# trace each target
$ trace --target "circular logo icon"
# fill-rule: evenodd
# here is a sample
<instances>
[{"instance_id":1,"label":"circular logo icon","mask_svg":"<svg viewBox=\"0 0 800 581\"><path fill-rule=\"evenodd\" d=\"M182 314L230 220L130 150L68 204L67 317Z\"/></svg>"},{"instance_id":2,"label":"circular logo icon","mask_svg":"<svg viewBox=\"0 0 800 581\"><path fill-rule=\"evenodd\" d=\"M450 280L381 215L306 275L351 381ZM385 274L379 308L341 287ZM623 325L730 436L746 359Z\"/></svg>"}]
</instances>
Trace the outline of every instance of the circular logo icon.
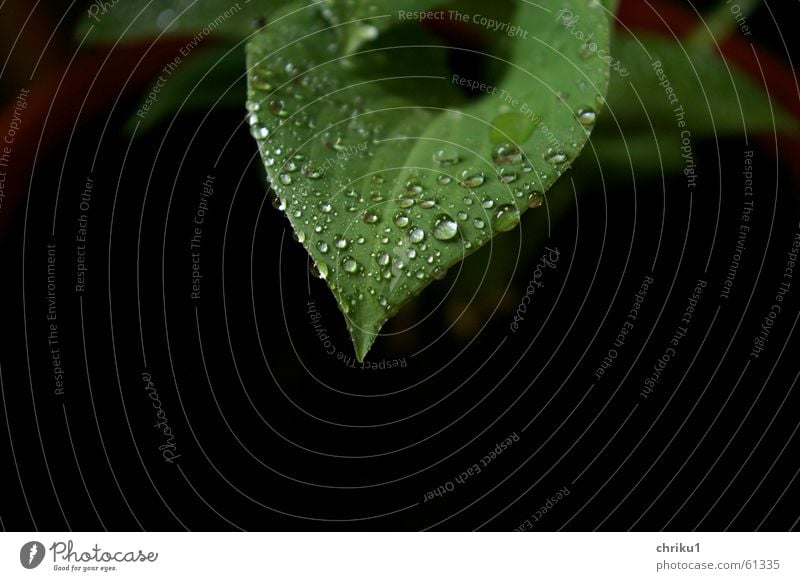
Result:
<instances>
[{"instance_id":1,"label":"circular logo icon","mask_svg":"<svg viewBox=\"0 0 800 581\"><path fill-rule=\"evenodd\" d=\"M46 550L43 544L37 541L31 541L23 545L20 551L20 561L22 566L27 569L33 569L39 566L44 559Z\"/></svg>"}]
</instances>

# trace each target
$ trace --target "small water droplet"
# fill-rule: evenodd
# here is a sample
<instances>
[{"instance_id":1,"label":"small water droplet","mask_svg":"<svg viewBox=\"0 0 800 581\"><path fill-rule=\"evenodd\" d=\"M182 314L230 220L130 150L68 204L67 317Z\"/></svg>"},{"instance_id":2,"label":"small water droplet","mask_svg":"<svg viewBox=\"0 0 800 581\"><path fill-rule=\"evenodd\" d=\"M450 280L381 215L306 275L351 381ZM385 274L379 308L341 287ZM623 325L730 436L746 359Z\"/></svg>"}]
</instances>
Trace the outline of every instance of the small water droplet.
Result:
<instances>
[{"instance_id":1,"label":"small water droplet","mask_svg":"<svg viewBox=\"0 0 800 581\"><path fill-rule=\"evenodd\" d=\"M313 276L320 279L326 279L329 273L327 265L323 262L319 262L317 263L311 263L310 270Z\"/></svg>"},{"instance_id":2,"label":"small water droplet","mask_svg":"<svg viewBox=\"0 0 800 581\"><path fill-rule=\"evenodd\" d=\"M306 178L315 180L320 179L324 174L324 170L320 168L314 167L310 165L305 165L302 170L303 174Z\"/></svg>"},{"instance_id":3,"label":"small water droplet","mask_svg":"<svg viewBox=\"0 0 800 581\"><path fill-rule=\"evenodd\" d=\"M483 229L485 227L485 223L482 219L478 218L476 218L475 220L474 218L474 223L475 227L479 229Z\"/></svg>"},{"instance_id":4,"label":"small water droplet","mask_svg":"<svg viewBox=\"0 0 800 581\"><path fill-rule=\"evenodd\" d=\"M446 175L439 175L437 179L437 183L442 186L446 186L450 184L452 182L452 178L450 176Z\"/></svg>"},{"instance_id":5,"label":"small water droplet","mask_svg":"<svg viewBox=\"0 0 800 581\"><path fill-rule=\"evenodd\" d=\"M409 208L414 205L415 201L411 198L400 198L396 200L397 205L402 208Z\"/></svg>"},{"instance_id":6,"label":"small water droplet","mask_svg":"<svg viewBox=\"0 0 800 581\"><path fill-rule=\"evenodd\" d=\"M540 192L534 191L529 194L528 199L528 207L532 209L536 209L541 207L544 202L544 195Z\"/></svg>"},{"instance_id":7,"label":"small water droplet","mask_svg":"<svg viewBox=\"0 0 800 581\"><path fill-rule=\"evenodd\" d=\"M373 224L378 223L379 219L378 215L373 212L367 212L363 217L363 221L368 224Z\"/></svg>"},{"instance_id":8,"label":"small water droplet","mask_svg":"<svg viewBox=\"0 0 800 581\"><path fill-rule=\"evenodd\" d=\"M384 183L385 183L385 179L380 175L376 174L371 177L373 183L380 185Z\"/></svg>"},{"instance_id":9,"label":"small water droplet","mask_svg":"<svg viewBox=\"0 0 800 581\"><path fill-rule=\"evenodd\" d=\"M345 249L348 245L347 239L339 235L336 235L334 239L334 245L339 249Z\"/></svg>"},{"instance_id":10,"label":"small water droplet","mask_svg":"<svg viewBox=\"0 0 800 581\"><path fill-rule=\"evenodd\" d=\"M505 143L497 146L493 151L492 156L495 163L499 165L514 164L522 162L522 154L520 150L516 145L509 143Z\"/></svg>"},{"instance_id":11,"label":"small water droplet","mask_svg":"<svg viewBox=\"0 0 800 581\"><path fill-rule=\"evenodd\" d=\"M317 246L318 250L323 254L324 254L328 253L329 249L329 245L324 241L318 241Z\"/></svg>"},{"instance_id":12,"label":"small water droplet","mask_svg":"<svg viewBox=\"0 0 800 581\"><path fill-rule=\"evenodd\" d=\"M281 173L279 177L280 182L284 185L291 185L293 180L292 179L291 175L287 173Z\"/></svg>"},{"instance_id":13,"label":"small water droplet","mask_svg":"<svg viewBox=\"0 0 800 581\"><path fill-rule=\"evenodd\" d=\"M515 182L518 177L517 171L509 167L505 167L500 170L499 175L500 181L506 184Z\"/></svg>"},{"instance_id":14,"label":"small water droplet","mask_svg":"<svg viewBox=\"0 0 800 581\"><path fill-rule=\"evenodd\" d=\"M547 150L543 156L544 160L548 163L552 165L559 165L564 163L568 160L568 156L564 151L557 149L552 148Z\"/></svg>"},{"instance_id":15,"label":"small water droplet","mask_svg":"<svg viewBox=\"0 0 800 581\"><path fill-rule=\"evenodd\" d=\"M400 213L394 217L394 222L398 227L402 228L406 227L409 223L409 219L407 215Z\"/></svg>"},{"instance_id":16,"label":"small water droplet","mask_svg":"<svg viewBox=\"0 0 800 581\"><path fill-rule=\"evenodd\" d=\"M289 116L285 108L285 103L281 100L277 99L275 100L271 100L268 105L268 109L270 113L276 116L283 117Z\"/></svg>"},{"instance_id":17,"label":"small water droplet","mask_svg":"<svg viewBox=\"0 0 800 581\"><path fill-rule=\"evenodd\" d=\"M485 209L489 209L493 208L495 203L493 199L489 198L485 198L482 202L482 207Z\"/></svg>"},{"instance_id":18,"label":"small water droplet","mask_svg":"<svg viewBox=\"0 0 800 581\"><path fill-rule=\"evenodd\" d=\"M410 194L415 195L419 194L423 192L423 187L421 183L415 180L409 180L406 185L406 191Z\"/></svg>"},{"instance_id":19,"label":"small water droplet","mask_svg":"<svg viewBox=\"0 0 800 581\"><path fill-rule=\"evenodd\" d=\"M269 128L265 125L257 123L251 126L251 134L256 140L263 141L269 138L270 134Z\"/></svg>"},{"instance_id":20,"label":"small water droplet","mask_svg":"<svg viewBox=\"0 0 800 581\"><path fill-rule=\"evenodd\" d=\"M510 204L501 206L496 212L494 220L494 229L500 232L507 232L515 228L520 223L520 213L516 206Z\"/></svg>"},{"instance_id":21,"label":"small water droplet","mask_svg":"<svg viewBox=\"0 0 800 581\"><path fill-rule=\"evenodd\" d=\"M376 261L378 265L383 266L388 266L390 262L390 257L388 253L384 252L380 252L376 257Z\"/></svg>"},{"instance_id":22,"label":"small water droplet","mask_svg":"<svg viewBox=\"0 0 800 581\"><path fill-rule=\"evenodd\" d=\"M591 127L596 123L597 116L594 110L590 108L586 107L579 110L577 114L577 118L581 124L586 127Z\"/></svg>"}]
</instances>

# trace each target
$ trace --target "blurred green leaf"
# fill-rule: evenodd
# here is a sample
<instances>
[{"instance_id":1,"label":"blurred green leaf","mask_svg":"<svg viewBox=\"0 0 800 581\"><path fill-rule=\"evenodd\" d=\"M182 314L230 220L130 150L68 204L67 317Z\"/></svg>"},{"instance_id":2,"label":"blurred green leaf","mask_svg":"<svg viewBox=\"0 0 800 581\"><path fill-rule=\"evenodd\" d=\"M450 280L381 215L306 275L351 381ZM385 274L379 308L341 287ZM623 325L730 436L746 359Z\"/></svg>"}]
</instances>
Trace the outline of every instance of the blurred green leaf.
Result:
<instances>
[{"instance_id":1,"label":"blurred green leaf","mask_svg":"<svg viewBox=\"0 0 800 581\"><path fill-rule=\"evenodd\" d=\"M88 44L97 43L109 44L118 42L151 41L160 36L196 36L201 39L213 36L221 36L236 39L241 39L252 33L280 8L289 3L289 0L239 0L235 2L228 0L97 0L89 6L76 31L76 38L81 39L86 35Z\"/></svg>"},{"instance_id":2,"label":"blurred green leaf","mask_svg":"<svg viewBox=\"0 0 800 581\"><path fill-rule=\"evenodd\" d=\"M151 130L160 124L168 121L180 112L191 113L208 111L214 108L241 108L246 96L246 68L244 50L239 48L209 47L194 54L178 66L172 74L162 74L163 86L159 80L151 92L144 97L136 114L131 117L125 129L130 132L137 127L140 134Z\"/></svg>"}]
</instances>

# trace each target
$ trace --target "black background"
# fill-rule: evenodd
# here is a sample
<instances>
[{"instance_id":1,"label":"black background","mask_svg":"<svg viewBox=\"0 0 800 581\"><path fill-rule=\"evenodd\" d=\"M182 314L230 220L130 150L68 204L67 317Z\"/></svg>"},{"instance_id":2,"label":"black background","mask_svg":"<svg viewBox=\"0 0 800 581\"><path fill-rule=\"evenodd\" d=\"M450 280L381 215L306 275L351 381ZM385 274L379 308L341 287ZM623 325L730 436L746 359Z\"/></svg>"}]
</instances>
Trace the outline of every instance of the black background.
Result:
<instances>
[{"instance_id":1,"label":"black background","mask_svg":"<svg viewBox=\"0 0 800 581\"><path fill-rule=\"evenodd\" d=\"M0 463L3 483L0 516L5 530L419 530L513 530L529 520L532 530L788 530L797 526L798 460L797 326L800 280L796 281L760 359L749 360L751 345L776 293L790 242L798 228L797 191L785 169L797 152L776 151L774 137L696 144L701 181L690 200L682 177L607 189L582 187L573 210L553 227L548 243L562 254L517 334L508 327L542 249L524 252L502 307L472 338L447 333L448 317L437 304L458 274L428 290L414 309L424 322L401 316L369 355L371 362L405 357L408 367L389 371L352 369L326 353L305 312L313 299L335 349L352 354L342 318L323 282L310 278L306 256L267 197L254 147L239 112L181 116L173 126L132 142L118 130L139 101L131 94L103 119L78 123L71 139L53 146L38 160L27 198L2 242ZM741 210L744 149L755 149L755 207L750 236L730 299L719 296L735 244ZM653 396L639 397L644 379L667 346L698 278L709 282L687 336ZM215 191L203 240L203 299L189 301L191 264L188 246L192 218L207 174L215 175ZM46 244L57 243L57 309L66 383L63 396L55 393L48 349ZM74 292L74 251L79 199L88 175L96 181L90 216L87 291ZM646 274L655 277L634 332L607 377L593 380ZM175 436L179 460L165 463L142 373L150 373ZM452 481L515 432L520 438L478 475L427 502L424 494ZM785 54L768 11L761 10L752 22L760 41ZM531 516L564 486L571 491L537 522ZM788 22L790 3L771 3L778 22Z\"/></svg>"}]
</instances>

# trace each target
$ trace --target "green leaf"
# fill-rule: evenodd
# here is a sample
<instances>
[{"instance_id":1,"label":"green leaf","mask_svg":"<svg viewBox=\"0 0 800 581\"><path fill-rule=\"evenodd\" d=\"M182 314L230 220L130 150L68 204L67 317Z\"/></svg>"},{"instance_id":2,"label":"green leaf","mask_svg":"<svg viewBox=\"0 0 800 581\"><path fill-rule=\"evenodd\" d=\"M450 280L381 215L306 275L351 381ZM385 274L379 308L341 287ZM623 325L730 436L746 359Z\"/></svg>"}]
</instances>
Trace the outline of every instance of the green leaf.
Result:
<instances>
[{"instance_id":1,"label":"green leaf","mask_svg":"<svg viewBox=\"0 0 800 581\"><path fill-rule=\"evenodd\" d=\"M431 282L443 277L448 269L502 233L518 228L521 212L540 206L544 193L570 165L586 143L607 87L608 65L596 53L608 50L608 12L598 3L582 0L559 2L561 12L533 3L501 1L510 7L511 21L494 25L469 22L487 42L487 69L501 71L495 78L480 75L479 52L462 50L475 70L455 76L445 68L452 51L438 39L428 37L417 22L399 20L397 10L373 41L362 43L356 54L339 25L352 19L296 4L287 8L272 31L256 35L248 46L250 124L279 203L344 312L358 359L363 359L386 320ZM483 93L468 101L462 92L466 83ZM509 55L501 62L492 55Z\"/></svg>"},{"instance_id":2,"label":"green leaf","mask_svg":"<svg viewBox=\"0 0 800 581\"><path fill-rule=\"evenodd\" d=\"M271 0L267 2L256 0L241 0L234 2L227 0L141 0L113 0L109 2L95 2L91 4L85 15L79 22L75 35L78 40L87 37L87 43L106 43L146 41L162 36L195 36L200 40L212 36L221 36L240 40L262 26L263 22L290 0Z\"/></svg>"},{"instance_id":3,"label":"green leaf","mask_svg":"<svg viewBox=\"0 0 800 581\"><path fill-rule=\"evenodd\" d=\"M614 116L622 131L651 131L651 124L656 132L680 133L677 123L676 110L681 106L685 114L686 127L695 138L704 137L714 138L767 131L794 131L797 127L796 121L775 102L771 103L765 91L731 62L723 60L718 53L699 48L687 48L672 40L637 33L635 37L621 32L613 41L613 56L621 62L630 74L625 77L615 74L608 92L608 109Z\"/></svg>"},{"instance_id":4,"label":"green leaf","mask_svg":"<svg viewBox=\"0 0 800 581\"><path fill-rule=\"evenodd\" d=\"M240 108L246 96L245 77L245 56L242 48L211 47L198 52L179 65L172 74L163 74L157 82L158 93L149 92L143 99L136 113L131 117L126 126L126 130L130 132L138 125L138 133L142 134L169 120L179 113L202 112L217 108Z\"/></svg>"}]
</instances>

